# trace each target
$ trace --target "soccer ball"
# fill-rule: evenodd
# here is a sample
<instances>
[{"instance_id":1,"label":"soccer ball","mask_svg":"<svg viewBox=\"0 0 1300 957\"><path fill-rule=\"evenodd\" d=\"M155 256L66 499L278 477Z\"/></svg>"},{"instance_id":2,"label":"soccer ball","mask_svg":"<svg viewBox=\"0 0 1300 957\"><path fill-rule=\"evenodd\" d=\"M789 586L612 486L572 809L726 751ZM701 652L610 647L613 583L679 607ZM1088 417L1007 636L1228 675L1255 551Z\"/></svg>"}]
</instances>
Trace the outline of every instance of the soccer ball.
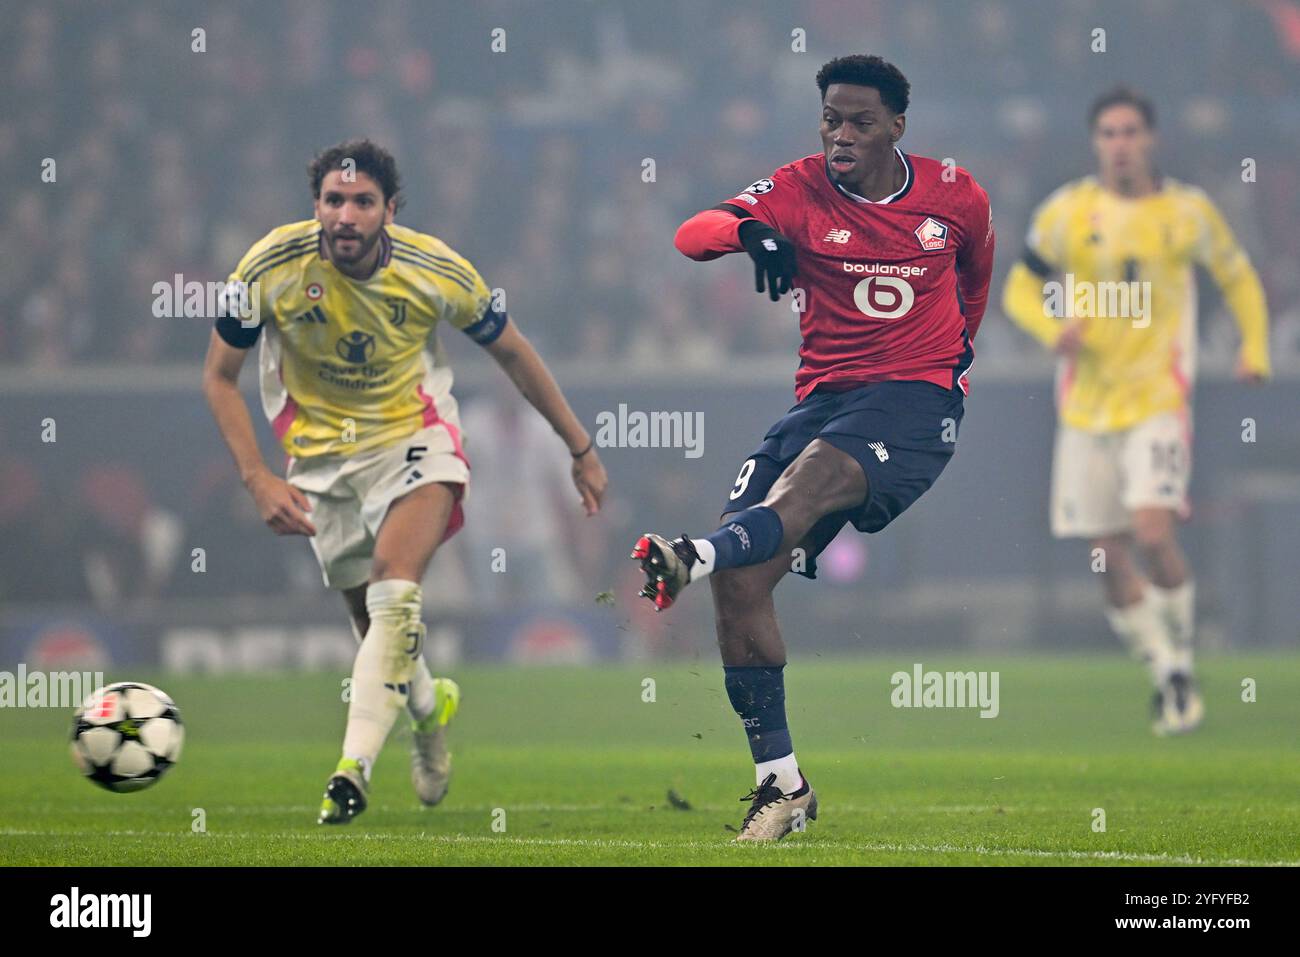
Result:
<instances>
[{"instance_id":1,"label":"soccer ball","mask_svg":"<svg viewBox=\"0 0 1300 957\"><path fill-rule=\"evenodd\" d=\"M178 760L184 736L184 729L175 702L161 690L141 682L120 682L95 690L75 713L71 742L72 758L85 776L102 787L117 792L137 791L152 785Z\"/></svg>"}]
</instances>

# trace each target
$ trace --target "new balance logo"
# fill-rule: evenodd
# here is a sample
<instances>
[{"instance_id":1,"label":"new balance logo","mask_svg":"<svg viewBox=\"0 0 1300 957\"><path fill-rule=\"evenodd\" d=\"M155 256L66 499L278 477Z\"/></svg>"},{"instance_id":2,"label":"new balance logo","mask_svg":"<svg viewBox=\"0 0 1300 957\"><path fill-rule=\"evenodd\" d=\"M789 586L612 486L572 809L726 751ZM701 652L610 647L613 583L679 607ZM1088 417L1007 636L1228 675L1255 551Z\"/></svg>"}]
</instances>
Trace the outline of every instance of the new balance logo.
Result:
<instances>
[{"instance_id":1,"label":"new balance logo","mask_svg":"<svg viewBox=\"0 0 1300 957\"><path fill-rule=\"evenodd\" d=\"M885 447L883 442L872 442L867 444L876 454L880 462L886 462L889 458L889 454Z\"/></svg>"},{"instance_id":2,"label":"new balance logo","mask_svg":"<svg viewBox=\"0 0 1300 957\"><path fill-rule=\"evenodd\" d=\"M831 242L839 244L847 244L850 238L851 234L850 230L844 229L833 229L829 231L824 239L825 242Z\"/></svg>"},{"instance_id":3,"label":"new balance logo","mask_svg":"<svg viewBox=\"0 0 1300 957\"><path fill-rule=\"evenodd\" d=\"M307 322L325 324L327 320L321 308L317 305L310 310L294 317L294 322Z\"/></svg>"}]
</instances>

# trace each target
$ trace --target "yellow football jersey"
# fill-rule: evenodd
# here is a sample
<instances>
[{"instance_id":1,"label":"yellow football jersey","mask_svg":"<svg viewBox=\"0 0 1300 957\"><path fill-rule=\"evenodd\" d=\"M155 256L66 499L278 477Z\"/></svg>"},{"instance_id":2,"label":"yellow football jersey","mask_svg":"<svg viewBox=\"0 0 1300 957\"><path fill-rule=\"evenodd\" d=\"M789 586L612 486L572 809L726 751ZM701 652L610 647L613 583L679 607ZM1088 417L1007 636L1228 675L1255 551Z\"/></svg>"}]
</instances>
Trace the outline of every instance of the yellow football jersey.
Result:
<instances>
[{"instance_id":1,"label":"yellow football jersey","mask_svg":"<svg viewBox=\"0 0 1300 957\"><path fill-rule=\"evenodd\" d=\"M285 451L291 456L348 455L393 443L430 424L445 423L458 450L461 440L456 403L451 393L452 375L435 328L443 320L485 345L497 338L507 322L505 314L492 309L490 291L472 265L438 239L395 224L384 227L378 267L367 280L355 280L341 273L324 254L319 222L311 220L280 226L252 246L228 279L256 293L262 322L248 329L235 318L217 320L217 330L228 343L246 349L261 335L259 359L260 392L264 411Z\"/></svg>"},{"instance_id":2,"label":"yellow football jersey","mask_svg":"<svg viewBox=\"0 0 1300 957\"><path fill-rule=\"evenodd\" d=\"M1047 198L1034 214L1024 259L1011 269L1004 292L1004 311L1015 322L1051 349L1071 317L1083 322L1081 349L1072 360L1062 359L1058 369L1058 408L1062 423L1094 432L1120 431L1161 412L1184 409L1188 401L1195 368L1196 316L1194 264L1210 271L1241 329L1243 359L1249 371L1268 376L1267 311L1262 287L1251 264L1216 208L1203 191L1165 177L1156 193L1130 199L1107 190L1092 176L1064 185Z\"/></svg>"}]
</instances>

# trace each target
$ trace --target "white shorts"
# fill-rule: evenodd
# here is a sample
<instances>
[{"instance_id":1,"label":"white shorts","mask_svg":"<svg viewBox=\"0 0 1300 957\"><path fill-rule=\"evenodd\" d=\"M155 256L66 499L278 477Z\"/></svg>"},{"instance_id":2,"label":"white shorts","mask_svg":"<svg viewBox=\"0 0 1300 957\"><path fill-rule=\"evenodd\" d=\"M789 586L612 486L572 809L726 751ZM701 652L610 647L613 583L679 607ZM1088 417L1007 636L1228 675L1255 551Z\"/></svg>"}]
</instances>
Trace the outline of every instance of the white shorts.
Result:
<instances>
[{"instance_id":1,"label":"white shorts","mask_svg":"<svg viewBox=\"0 0 1300 957\"><path fill-rule=\"evenodd\" d=\"M1053 462L1050 512L1052 533L1057 538L1091 538L1130 530L1132 511L1142 508L1172 509L1185 518L1188 513L1187 495L1191 466L1191 420L1186 412L1167 412L1149 418L1126 430L1106 433L1094 433L1063 425L1058 427Z\"/></svg>"},{"instance_id":2,"label":"white shorts","mask_svg":"<svg viewBox=\"0 0 1300 957\"><path fill-rule=\"evenodd\" d=\"M464 525L463 504L468 488L469 464L444 425L440 423L422 429L394 445L349 456L323 456L291 459L285 479L306 494L312 507L308 517L317 530L310 539L327 587L344 590L366 583L370 574L375 538L391 503L415 488L437 482L455 483L461 487L444 536L446 541Z\"/></svg>"}]
</instances>

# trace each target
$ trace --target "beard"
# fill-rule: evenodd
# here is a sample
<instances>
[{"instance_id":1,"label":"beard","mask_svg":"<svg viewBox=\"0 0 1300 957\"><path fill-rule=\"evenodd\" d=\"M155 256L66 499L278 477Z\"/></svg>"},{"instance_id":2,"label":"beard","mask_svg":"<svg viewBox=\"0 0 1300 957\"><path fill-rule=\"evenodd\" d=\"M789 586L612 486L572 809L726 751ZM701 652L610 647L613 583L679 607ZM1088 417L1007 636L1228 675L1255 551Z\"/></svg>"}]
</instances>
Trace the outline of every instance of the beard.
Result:
<instances>
[{"instance_id":1,"label":"beard","mask_svg":"<svg viewBox=\"0 0 1300 957\"><path fill-rule=\"evenodd\" d=\"M348 263L355 263L364 259L374 248L379 239L380 230L376 230L373 234L368 236L364 235L340 237L327 235L327 241L332 259L339 262ZM338 243L342 240L350 240L357 243L357 252L349 254L344 254L339 250Z\"/></svg>"}]
</instances>

